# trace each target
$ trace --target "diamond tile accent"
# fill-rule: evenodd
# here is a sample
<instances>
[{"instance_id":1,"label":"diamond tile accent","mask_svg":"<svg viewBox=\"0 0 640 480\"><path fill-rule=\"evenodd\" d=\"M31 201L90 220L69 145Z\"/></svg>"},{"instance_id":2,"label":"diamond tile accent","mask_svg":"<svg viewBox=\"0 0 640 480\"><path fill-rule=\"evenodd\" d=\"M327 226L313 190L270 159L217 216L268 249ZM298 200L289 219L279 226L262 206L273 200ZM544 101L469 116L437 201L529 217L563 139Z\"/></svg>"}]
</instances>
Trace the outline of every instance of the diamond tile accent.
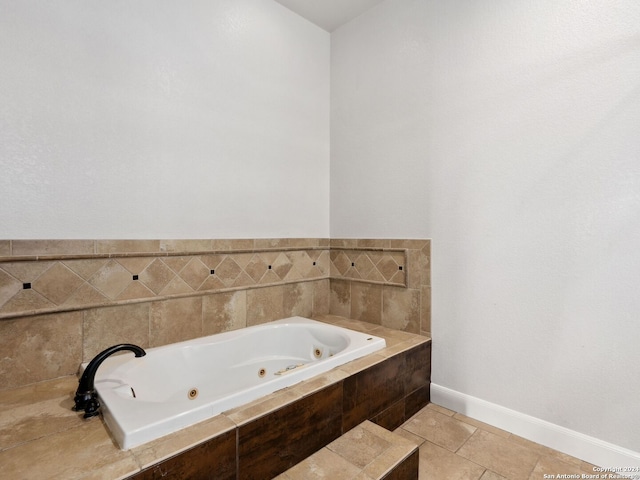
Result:
<instances>
[{"instance_id":1,"label":"diamond tile accent","mask_svg":"<svg viewBox=\"0 0 640 480\"><path fill-rule=\"evenodd\" d=\"M399 266L395 260L389 256L388 257L384 257L380 260L376 266L380 272L386 280L390 280L399 270Z\"/></svg>"},{"instance_id":2,"label":"diamond tile accent","mask_svg":"<svg viewBox=\"0 0 640 480\"><path fill-rule=\"evenodd\" d=\"M387 251L381 250L353 249L355 250L331 250L329 255L330 259L330 274L332 278L341 278L373 283L390 284L407 287L406 280L406 250L399 250Z\"/></svg>"},{"instance_id":3,"label":"diamond tile accent","mask_svg":"<svg viewBox=\"0 0 640 480\"><path fill-rule=\"evenodd\" d=\"M139 280L146 286L155 293L159 294L174 277L176 273L170 268L160 259L155 259L139 276Z\"/></svg>"},{"instance_id":4,"label":"diamond tile accent","mask_svg":"<svg viewBox=\"0 0 640 480\"><path fill-rule=\"evenodd\" d=\"M272 268L275 273L280 280L285 279L290 270L293 268L293 264L296 259L294 252L289 252L285 253L280 253L273 263Z\"/></svg>"},{"instance_id":5,"label":"diamond tile accent","mask_svg":"<svg viewBox=\"0 0 640 480\"><path fill-rule=\"evenodd\" d=\"M264 276L268 268L268 264L259 253L252 256L250 261L245 268L245 271L249 277L253 280L254 283L260 283L260 279Z\"/></svg>"},{"instance_id":6,"label":"diamond tile accent","mask_svg":"<svg viewBox=\"0 0 640 480\"><path fill-rule=\"evenodd\" d=\"M351 266L351 261L346 252L342 251L336 251L338 252L331 251L331 255L332 265L335 268L336 274L332 268L332 275L344 275Z\"/></svg>"},{"instance_id":7,"label":"diamond tile accent","mask_svg":"<svg viewBox=\"0 0 640 480\"><path fill-rule=\"evenodd\" d=\"M72 293L84 283L83 279L74 273L60 262L57 262L45 272L32 284L32 288L43 295L54 304L59 305L63 303L70 297Z\"/></svg>"},{"instance_id":8,"label":"diamond tile accent","mask_svg":"<svg viewBox=\"0 0 640 480\"><path fill-rule=\"evenodd\" d=\"M116 298L129 284L132 280L131 273L116 261L110 260L105 266L99 269L89 281L89 283L102 293L112 300Z\"/></svg>"},{"instance_id":9,"label":"diamond tile accent","mask_svg":"<svg viewBox=\"0 0 640 480\"><path fill-rule=\"evenodd\" d=\"M375 266L371 259L369 255L365 253L358 255L355 261L357 270L360 274L362 278L368 278L369 275L375 267Z\"/></svg>"},{"instance_id":10,"label":"diamond tile accent","mask_svg":"<svg viewBox=\"0 0 640 480\"><path fill-rule=\"evenodd\" d=\"M194 290L198 290L201 285L210 275L210 269L205 266L199 258L195 257L194 256L180 272L179 275L182 279L188 285Z\"/></svg>"},{"instance_id":11,"label":"diamond tile accent","mask_svg":"<svg viewBox=\"0 0 640 480\"><path fill-rule=\"evenodd\" d=\"M223 282L227 286L232 286L242 271L242 270L234 260L230 256L226 256L226 257L220 264L216 270L216 274Z\"/></svg>"}]
</instances>

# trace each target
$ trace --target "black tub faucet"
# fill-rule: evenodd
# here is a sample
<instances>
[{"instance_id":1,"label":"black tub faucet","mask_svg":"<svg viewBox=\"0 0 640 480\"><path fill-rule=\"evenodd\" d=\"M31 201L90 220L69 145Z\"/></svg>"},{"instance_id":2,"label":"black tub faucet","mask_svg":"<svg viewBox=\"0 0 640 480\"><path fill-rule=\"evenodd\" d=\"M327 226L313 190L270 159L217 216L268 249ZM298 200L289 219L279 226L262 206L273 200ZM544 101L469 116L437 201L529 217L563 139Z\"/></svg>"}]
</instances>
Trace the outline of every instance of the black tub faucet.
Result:
<instances>
[{"instance_id":1,"label":"black tub faucet","mask_svg":"<svg viewBox=\"0 0 640 480\"><path fill-rule=\"evenodd\" d=\"M83 418L89 418L99 414L100 404L95 391L94 384L95 375L100 364L109 356L119 351L126 350L134 352L136 357L141 357L147 354L141 347L131 344L118 344L110 347L99 353L90 361L79 381L79 385L74 397L75 403L73 410L78 411L84 410Z\"/></svg>"}]
</instances>

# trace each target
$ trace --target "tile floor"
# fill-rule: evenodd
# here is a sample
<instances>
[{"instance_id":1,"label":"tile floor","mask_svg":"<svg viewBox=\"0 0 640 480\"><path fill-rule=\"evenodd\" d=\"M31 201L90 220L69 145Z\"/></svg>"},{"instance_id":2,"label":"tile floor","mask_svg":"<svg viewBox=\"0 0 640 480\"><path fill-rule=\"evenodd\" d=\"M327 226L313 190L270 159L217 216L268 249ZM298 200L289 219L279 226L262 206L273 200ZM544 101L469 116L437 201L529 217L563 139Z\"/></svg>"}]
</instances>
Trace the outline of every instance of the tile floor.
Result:
<instances>
[{"instance_id":1,"label":"tile floor","mask_svg":"<svg viewBox=\"0 0 640 480\"><path fill-rule=\"evenodd\" d=\"M593 465L570 456L535 443L434 404L429 404L394 432L419 443L420 450L419 480L531 480L544 479L544 475L575 474L581 479L583 474L594 474Z\"/></svg>"}]
</instances>

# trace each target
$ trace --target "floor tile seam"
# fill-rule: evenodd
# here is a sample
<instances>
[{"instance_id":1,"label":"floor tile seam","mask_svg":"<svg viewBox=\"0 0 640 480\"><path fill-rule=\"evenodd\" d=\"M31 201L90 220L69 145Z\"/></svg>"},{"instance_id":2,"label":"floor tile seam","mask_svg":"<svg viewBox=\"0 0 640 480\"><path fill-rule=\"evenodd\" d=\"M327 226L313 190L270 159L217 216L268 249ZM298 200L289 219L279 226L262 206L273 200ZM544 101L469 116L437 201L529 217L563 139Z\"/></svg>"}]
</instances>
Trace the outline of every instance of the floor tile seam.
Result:
<instances>
[{"instance_id":1,"label":"floor tile seam","mask_svg":"<svg viewBox=\"0 0 640 480\"><path fill-rule=\"evenodd\" d=\"M538 464L542 459L543 455L529 448L510 441L494 434L491 432L487 432L489 433L509 442L509 444L517 446L522 448L533 454L536 458L534 463L526 478L530 478L533 472ZM456 450L455 454L464 459L468 461L478 465L483 468L484 468L504 477L504 476L490 469L490 467L485 465L479 464L470 458L466 457L458 452L475 434L481 428L477 428L476 432L467 438L463 444ZM522 480L520 479L509 479L512 480ZM486 432L488 431L484 430L482 431Z\"/></svg>"},{"instance_id":2,"label":"floor tile seam","mask_svg":"<svg viewBox=\"0 0 640 480\"><path fill-rule=\"evenodd\" d=\"M474 430L453 452L454 454L458 455L458 453L463 447L480 429L476 426L465 423L467 425L469 425L474 428ZM462 455L460 455L463 459ZM486 468L488 467L483 467Z\"/></svg>"},{"instance_id":3,"label":"floor tile seam","mask_svg":"<svg viewBox=\"0 0 640 480\"><path fill-rule=\"evenodd\" d=\"M429 444L442 449L449 453L466 461L483 469L483 471L478 478L478 480L483 476L486 471L493 471L490 468L484 465L480 464L473 460L465 457L457 453L450 450L445 447L426 439L424 443L429 443Z\"/></svg>"},{"instance_id":4,"label":"floor tile seam","mask_svg":"<svg viewBox=\"0 0 640 480\"><path fill-rule=\"evenodd\" d=\"M529 472L527 478L531 478L532 475L538 465L541 461L542 459L542 455L538 455L538 458L533 466Z\"/></svg>"}]
</instances>

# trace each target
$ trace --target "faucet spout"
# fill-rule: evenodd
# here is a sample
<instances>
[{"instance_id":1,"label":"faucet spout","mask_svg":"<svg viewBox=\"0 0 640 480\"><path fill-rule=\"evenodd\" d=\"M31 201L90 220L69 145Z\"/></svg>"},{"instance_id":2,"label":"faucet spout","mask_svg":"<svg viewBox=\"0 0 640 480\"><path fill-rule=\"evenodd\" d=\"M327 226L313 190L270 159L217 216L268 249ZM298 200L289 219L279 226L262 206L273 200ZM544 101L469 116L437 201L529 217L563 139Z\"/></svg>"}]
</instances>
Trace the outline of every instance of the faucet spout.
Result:
<instances>
[{"instance_id":1,"label":"faucet spout","mask_svg":"<svg viewBox=\"0 0 640 480\"><path fill-rule=\"evenodd\" d=\"M118 344L110 347L97 354L89 363L79 381L79 385L74 398L75 404L72 410L77 411L84 410L84 419L89 418L99 414L100 404L94 386L95 375L98 368L104 360L113 354L120 351L127 350L134 352L135 357L141 357L147 354L141 347L131 344Z\"/></svg>"}]
</instances>

